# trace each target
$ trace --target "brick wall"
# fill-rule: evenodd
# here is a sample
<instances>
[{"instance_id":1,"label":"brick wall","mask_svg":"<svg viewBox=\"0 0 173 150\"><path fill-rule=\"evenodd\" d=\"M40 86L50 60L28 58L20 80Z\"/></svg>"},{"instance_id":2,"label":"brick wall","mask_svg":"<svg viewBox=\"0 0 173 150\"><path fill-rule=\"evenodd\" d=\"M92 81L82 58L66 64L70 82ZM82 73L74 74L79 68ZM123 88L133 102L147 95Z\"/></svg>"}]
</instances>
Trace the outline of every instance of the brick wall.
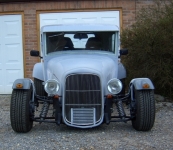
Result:
<instances>
[{"instance_id":1,"label":"brick wall","mask_svg":"<svg viewBox=\"0 0 173 150\"><path fill-rule=\"evenodd\" d=\"M24 25L23 32L24 38L23 36L24 50L24 56L25 76L26 78L30 78L32 77L32 73L33 65L40 60L38 58L30 57L29 52L33 49L38 49L38 44L39 44L38 40L37 23L38 23L37 16L37 12L40 11L56 11L54 12L61 11L74 11L83 10L88 11L96 9L99 10L119 9L122 10L122 14L121 19L123 27L124 28L128 27L129 26L133 23L135 22L136 11L137 11L142 7L152 4L152 0L96 0L98 1L93 0L73 1L65 1L61 0L63 1L53 2L34 2L16 3L12 3L8 4L4 3L0 4L0 14L11 14L16 12L20 12L24 14L23 23Z\"/></svg>"}]
</instances>

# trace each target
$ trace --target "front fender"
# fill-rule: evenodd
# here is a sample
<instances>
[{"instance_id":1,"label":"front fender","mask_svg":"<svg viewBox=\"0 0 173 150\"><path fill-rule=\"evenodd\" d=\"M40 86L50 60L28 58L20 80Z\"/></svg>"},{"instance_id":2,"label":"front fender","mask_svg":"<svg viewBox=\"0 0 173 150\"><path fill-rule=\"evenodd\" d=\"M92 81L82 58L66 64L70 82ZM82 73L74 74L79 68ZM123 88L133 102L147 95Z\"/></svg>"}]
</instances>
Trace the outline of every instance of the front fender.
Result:
<instances>
[{"instance_id":1,"label":"front fender","mask_svg":"<svg viewBox=\"0 0 173 150\"><path fill-rule=\"evenodd\" d=\"M13 84L12 89L30 89L30 88L32 84L32 80L25 78L23 79L16 79ZM21 86L20 87L16 86L20 84Z\"/></svg>"},{"instance_id":2,"label":"front fender","mask_svg":"<svg viewBox=\"0 0 173 150\"><path fill-rule=\"evenodd\" d=\"M32 95L32 100L34 103L34 96L36 95L35 91L35 87L33 81L32 80L27 78L22 78L24 79L16 79L13 84L12 89L22 90L20 89L25 90L27 90L31 88L31 85L33 90ZM18 86L19 85L21 86Z\"/></svg>"},{"instance_id":3,"label":"front fender","mask_svg":"<svg viewBox=\"0 0 173 150\"><path fill-rule=\"evenodd\" d=\"M134 78L136 79L132 79L130 83L130 88L132 84L134 86L136 90L143 90L147 88L143 88L144 83L145 84L148 84L149 86L150 87L146 89L154 89L154 85L153 84L149 78Z\"/></svg>"},{"instance_id":4,"label":"front fender","mask_svg":"<svg viewBox=\"0 0 173 150\"><path fill-rule=\"evenodd\" d=\"M123 64L120 62L118 65L118 77L116 78L121 79L127 78L126 77L126 70Z\"/></svg>"},{"instance_id":5,"label":"front fender","mask_svg":"<svg viewBox=\"0 0 173 150\"><path fill-rule=\"evenodd\" d=\"M134 100L134 89L137 90L149 90L147 89L154 90L155 89L153 84L149 78L134 78L136 79L132 79L130 83L130 89L131 93L130 91L131 99L132 100ZM148 84L150 86L147 88L143 88L144 83L145 84Z\"/></svg>"},{"instance_id":6,"label":"front fender","mask_svg":"<svg viewBox=\"0 0 173 150\"><path fill-rule=\"evenodd\" d=\"M33 77L38 79L44 81L43 71L43 67L42 63L37 63L34 65L33 72Z\"/></svg>"}]
</instances>

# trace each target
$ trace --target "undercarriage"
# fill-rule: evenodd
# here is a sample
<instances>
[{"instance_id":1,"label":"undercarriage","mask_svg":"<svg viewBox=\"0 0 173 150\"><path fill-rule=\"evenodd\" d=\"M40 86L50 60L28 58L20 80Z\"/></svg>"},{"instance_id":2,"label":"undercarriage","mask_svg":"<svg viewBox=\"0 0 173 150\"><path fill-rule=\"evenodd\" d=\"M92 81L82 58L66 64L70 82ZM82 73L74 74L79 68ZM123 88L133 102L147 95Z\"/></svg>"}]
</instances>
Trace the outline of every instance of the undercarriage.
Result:
<instances>
[{"instance_id":1,"label":"undercarriage","mask_svg":"<svg viewBox=\"0 0 173 150\"><path fill-rule=\"evenodd\" d=\"M132 115L133 113L134 110L135 112L134 106L131 106L130 103L129 98L130 94L129 93L126 95L121 95L114 97L108 98L105 96L104 110L103 123L109 124L111 122L126 122L131 120L135 117ZM54 98L56 97L38 96L38 95L35 97L37 100L35 104L31 104L34 105L32 108L41 106L40 107L42 108L39 110L37 110L36 113L39 116L34 116L34 114L32 114L32 118L31 118L33 121L43 123L41 122L55 123L58 125L64 123L62 116L62 100L61 102L62 97ZM131 111L131 115L130 116L129 112L127 116L126 113L124 109L125 107L129 110ZM82 112L80 110L79 112L80 116ZM93 110L93 108L89 108L89 107L87 108ZM84 128L84 124L83 123L82 128ZM83 113L89 113L87 112L83 111L85 112Z\"/></svg>"}]
</instances>

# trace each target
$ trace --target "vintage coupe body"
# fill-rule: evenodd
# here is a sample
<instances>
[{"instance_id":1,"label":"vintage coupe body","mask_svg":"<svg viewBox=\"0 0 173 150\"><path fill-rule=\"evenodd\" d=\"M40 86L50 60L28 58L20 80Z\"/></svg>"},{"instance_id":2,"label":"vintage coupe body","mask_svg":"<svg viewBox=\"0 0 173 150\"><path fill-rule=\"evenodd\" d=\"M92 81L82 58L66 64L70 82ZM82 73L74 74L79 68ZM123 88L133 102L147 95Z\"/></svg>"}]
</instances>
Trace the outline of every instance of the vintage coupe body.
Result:
<instances>
[{"instance_id":1,"label":"vintage coupe body","mask_svg":"<svg viewBox=\"0 0 173 150\"><path fill-rule=\"evenodd\" d=\"M120 43L119 40L119 30L117 26L109 25L76 24L72 25L51 25L42 27L41 32L41 52L34 50L30 51L31 56L40 57L42 62L35 64L33 71L33 81L27 78L14 80L13 89L11 100L11 106L10 110L11 124L14 131L19 132L27 132L32 129L33 121L42 123L43 122L56 123L57 125L64 124L74 127L81 128L90 128L98 126L104 123L108 124L111 122L124 122L131 121L134 128L140 131L148 131L153 127L155 118L154 86L149 78L138 78L132 79L127 88L125 86L126 70L120 60L120 56L129 53L126 49L119 50ZM124 108L125 104L129 106L129 115L126 115ZM113 106L116 110L118 115L113 115ZM39 115L35 111L41 107ZM51 117L47 115L51 113Z\"/></svg>"}]
</instances>

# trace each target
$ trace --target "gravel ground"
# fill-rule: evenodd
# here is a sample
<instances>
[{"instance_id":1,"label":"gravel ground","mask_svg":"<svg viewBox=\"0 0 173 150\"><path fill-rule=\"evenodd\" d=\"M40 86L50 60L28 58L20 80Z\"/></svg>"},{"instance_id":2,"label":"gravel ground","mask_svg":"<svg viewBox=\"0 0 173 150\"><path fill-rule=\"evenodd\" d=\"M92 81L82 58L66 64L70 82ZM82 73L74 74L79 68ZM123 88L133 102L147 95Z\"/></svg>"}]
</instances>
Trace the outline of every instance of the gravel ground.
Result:
<instances>
[{"instance_id":1,"label":"gravel ground","mask_svg":"<svg viewBox=\"0 0 173 150\"><path fill-rule=\"evenodd\" d=\"M34 123L33 129L28 133L23 134L15 133L12 129L10 123L10 95L0 95L0 150L6 150L10 149L21 150L26 150L33 149L31 150L41 149L46 149L53 150L57 149L80 150L125 150L140 150L138 149L153 150L155 149L160 150L173 150L173 103L165 102L160 102L156 104L156 117L155 124L151 131L147 132L140 132L133 129L130 122L126 123L110 123L110 125L102 125L98 127L90 129L78 129L70 127L63 125L58 126L54 124L42 123L43 124Z\"/></svg>"}]
</instances>

